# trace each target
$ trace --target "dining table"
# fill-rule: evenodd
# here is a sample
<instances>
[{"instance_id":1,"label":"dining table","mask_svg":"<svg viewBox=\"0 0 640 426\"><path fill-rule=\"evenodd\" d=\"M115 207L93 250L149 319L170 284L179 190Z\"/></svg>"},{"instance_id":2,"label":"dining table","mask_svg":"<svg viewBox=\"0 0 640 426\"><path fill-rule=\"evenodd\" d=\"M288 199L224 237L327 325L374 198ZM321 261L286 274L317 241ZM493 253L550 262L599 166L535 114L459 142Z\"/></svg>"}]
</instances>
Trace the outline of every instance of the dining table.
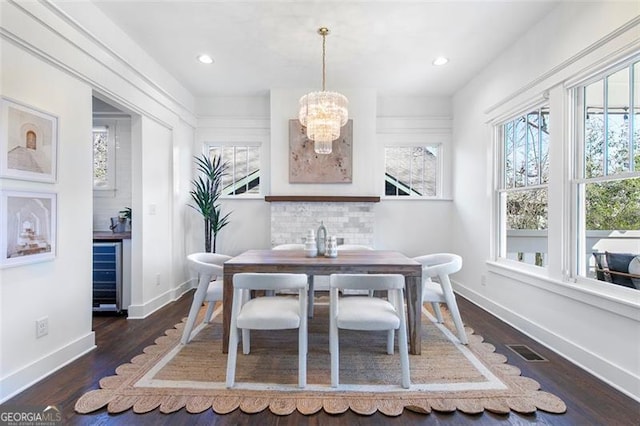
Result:
<instances>
[{"instance_id":1,"label":"dining table","mask_svg":"<svg viewBox=\"0 0 640 426\"><path fill-rule=\"evenodd\" d=\"M421 353L422 267L422 265L398 251L380 250L364 250L340 251L336 258L323 256L307 257L304 250L284 250L252 249L244 252L225 262L223 266L223 332L222 349L224 354L228 352L229 335L233 297L233 276L238 273L300 273L308 276L321 275L361 273L378 274L399 274L404 276L407 307L407 320L409 347L409 353L417 355Z\"/></svg>"}]
</instances>

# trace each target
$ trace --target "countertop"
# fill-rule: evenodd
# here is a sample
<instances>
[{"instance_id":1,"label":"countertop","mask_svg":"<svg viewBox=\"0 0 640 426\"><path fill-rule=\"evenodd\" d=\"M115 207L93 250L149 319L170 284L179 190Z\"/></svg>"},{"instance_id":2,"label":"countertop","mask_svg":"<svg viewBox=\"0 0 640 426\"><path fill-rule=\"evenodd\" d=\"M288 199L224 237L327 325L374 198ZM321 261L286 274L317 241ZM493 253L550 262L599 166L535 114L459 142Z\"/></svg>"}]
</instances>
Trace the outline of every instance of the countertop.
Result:
<instances>
[{"instance_id":1,"label":"countertop","mask_svg":"<svg viewBox=\"0 0 640 426\"><path fill-rule=\"evenodd\" d=\"M116 233L109 231L93 231L93 240L110 240L115 241L127 239L131 239L131 232Z\"/></svg>"}]
</instances>

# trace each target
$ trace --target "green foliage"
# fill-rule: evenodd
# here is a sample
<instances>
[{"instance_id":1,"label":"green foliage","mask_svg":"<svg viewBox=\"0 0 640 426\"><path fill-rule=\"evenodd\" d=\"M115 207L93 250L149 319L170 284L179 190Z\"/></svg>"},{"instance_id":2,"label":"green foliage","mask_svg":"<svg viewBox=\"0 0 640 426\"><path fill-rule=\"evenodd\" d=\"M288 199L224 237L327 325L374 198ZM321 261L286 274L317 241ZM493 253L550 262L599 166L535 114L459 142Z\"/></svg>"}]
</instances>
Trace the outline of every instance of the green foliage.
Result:
<instances>
[{"instance_id":1,"label":"green foliage","mask_svg":"<svg viewBox=\"0 0 640 426\"><path fill-rule=\"evenodd\" d=\"M587 230L640 230L640 178L619 178L621 179L585 184L585 218ZM590 178L605 177L605 152L606 156L606 175L613 176L629 173L632 160L634 171L640 170L640 131L634 132L634 159L630 158L628 126L625 121L610 122L607 133L606 144L604 134L605 127L604 118L600 115L593 114L585 122L585 177ZM506 203L507 213L507 229L523 229L538 230L547 229L548 209L547 189L536 189L510 192ZM524 173L524 169L514 172L510 159L511 155L506 156L507 177L518 179L518 174ZM523 185L525 177L521 177L519 184ZM512 142L507 148L514 149Z\"/></svg>"},{"instance_id":2,"label":"green foliage","mask_svg":"<svg viewBox=\"0 0 640 426\"><path fill-rule=\"evenodd\" d=\"M123 210L119 211L119 216L122 218L131 220L132 216L132 211L130 207L125 207Z\"/></svg>"},{"instance_id":3,"label":"green foliage","mask_svg":"<svg viewBox=\"0 0 640 426\"><path fill-rule=\"evenodd\" d=\"M221 192L222 179L226 174L228 163L222 161L220 156L215 156L212 161L208 155L204 154L200 157L194 157L198 172L202 174L192 181L193 190L189 192L195 205L189 205L200 213L204 220L205 252L216 252L216 244L217 236L221 229L229 223L228 219L231 212L222 215L219 199Z\"/></svg>"},{"instance_id":4,"label":"green foliage","mask_svg":"<svg viewBox=\"0 0 640 426\"><path fill-rule=\"evenodd\" d=\"M586 188L586 229L593 230L640 230L640 178L588 184Z\"/></svg>"},{"instance_id":5,"label":"green foliage","mask_svg":"<svg viewBox=\"0 0 640 426\"><path fill-rule=\"evenodd\" d=\"M586 230L640 230L640 178L631 178L586 184L585 196L586 224ZM605 146L604 129L604 118L598 115L592 116L585 124L585 177L604 177L604 153L607 152L607 175L615 175L630 171L629 135L626 121L609 126ZM636 146L633 160L634 170L640 170L640 131L636 131L633 136Z\"/></svg>"}]
</instances>

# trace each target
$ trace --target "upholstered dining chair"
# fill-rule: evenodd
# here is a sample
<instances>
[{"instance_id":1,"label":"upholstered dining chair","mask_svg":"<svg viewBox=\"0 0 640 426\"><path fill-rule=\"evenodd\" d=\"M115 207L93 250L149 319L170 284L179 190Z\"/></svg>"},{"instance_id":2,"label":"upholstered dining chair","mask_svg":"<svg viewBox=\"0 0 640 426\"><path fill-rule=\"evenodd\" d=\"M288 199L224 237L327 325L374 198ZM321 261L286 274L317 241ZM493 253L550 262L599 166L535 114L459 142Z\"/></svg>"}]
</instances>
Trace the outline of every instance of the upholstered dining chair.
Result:
<instances>
[{"instance_id":1,"label":"upholstered dining chair","mask_svg":"<svg viewBox=\"0 0 640 426\"><path fill-rule=\"evenodd\" d=\"M234 288L229 340L226 380L227 388L234 387L239 337L239 333L242 329L243 354L248 355L250 351L250 330L269 330L298 329L298 386L302 388L306 386L307 334L307 276L303 274L269 273L240 273L234 275L233 282ZM298 294L297 298L289 296L267 296L250 299L250 291L255 290L282 290L280 289L296 290Z\"/></svg>"},{"instance_id":2,"label":"upholstered dining chair","mask_svg":"<svg viewBox=\"0 0 640 426\"><path fill-rule=\"evenodd\" d=\"M191 335L198 312L205 301L208 302L207 311L203 322L209 322L211 318L216 301L221 301L223 296L223 263L232 258L226 255L213 253L202 252L188 255L187 262L189 269L193 272L198 274L198 286L195 292L187 320L183 332L181 343L186 345L191 339Z\"/></svg>"},{"instance_id":3,"label":"upholstered dining chair","mask_svg":"<svg viewBox=\"0 0 640 426\"><path fill-rule=\"evenodd\" d=\"M402 374L401 383L403 388L410 388L410 369L408 355L406 320L403 295L405 283L404 276L397 274L331 274L330 279L330 344L331 366L331 387L339 387L339 329L359 330L364 331L387 330L387 354L394 354L394 342L395 330L398 330L398 342ZM378 297L358 296L340 296L338 291L347 289L374 290L386 290L388 295L387 300Z\"/></svg>"},{"instance_id":4,"label":"upholstered dining chair","mask_svg":"<svg viewBox=\"0 0 640 426\"><path fill-rule=\"evenodd\" d=\"M308 280L309 287L308 288L308 306L307 310L309 318L313 318L314 306L314 294L315 290L314 279L313 281L309 275ZM294 243L286 243L277 245L272 248L274 250L304 250L304 244ZM266 294L271 295L275 295L271 290Z\"/></svg>"},{"instance_id":5,"label":"upholstered dining chair","mask_svg":"<svg viewBox=\"0 0 640 426\"><path fill-rule=\"evenodd\" d=\"M459 271L462 266L462 259L459 255L448 253L438 253L416 257L413 259L422 264L423 268L422 271L423 287L422 285L423 302L429 302L432 306L438 322L442 323L443 319L439 304L443 303L447 304L456 328L458 332L459 341L463 344L467 344L468 340L457 304L455 295L450 282L449 275ZM439 282L434 282L431 278L437 277Z\"/></svg>"},{"instance_id":6,"label":"upholstered dining chair","mask_svg":"<svg viewBox=\"0 0 640 426\"><path fill-rule=\"evenodd\" d=\"M343 244L337 246L338 251L350 251L369 250L373 250L373 248L369 246L365 245L357 244ZM373 295L373 290L365 290L347 289L343 291L343 294L368 294L371 298Z\"/></svg>"}]
</instances>

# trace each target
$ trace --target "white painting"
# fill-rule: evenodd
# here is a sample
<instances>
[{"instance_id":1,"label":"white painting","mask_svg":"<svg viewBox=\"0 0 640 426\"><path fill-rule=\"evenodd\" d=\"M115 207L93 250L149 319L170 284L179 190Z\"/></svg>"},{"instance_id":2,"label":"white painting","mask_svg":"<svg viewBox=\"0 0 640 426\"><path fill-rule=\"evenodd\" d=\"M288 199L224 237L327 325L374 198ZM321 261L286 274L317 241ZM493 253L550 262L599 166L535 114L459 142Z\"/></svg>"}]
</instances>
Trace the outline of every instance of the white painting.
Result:
<instances>
[{"instance_id":1,"label":"white painting","mask_svg":"<svg viewBox=\"0 0 640 426\"><path fill-rule=\"evenodd\" d=\"M57 118L49 114L2 97L0 112L0 175L4 177L27 180L49 182L56 182Z\"/></svg>"},{"instance_id":2,"label":"white painting","mask_svg":"<svg viewBox=\"0 0 640 426\"><path fill-rule=\"evenodd\" d=\"M1 263L2 267L21 265L29 263L51 260L55 258L56 246L56 193L44 193L13 191L2 191L0 199L0 216L2 228L0 234Z\"/></svg>"}]
</instances>

